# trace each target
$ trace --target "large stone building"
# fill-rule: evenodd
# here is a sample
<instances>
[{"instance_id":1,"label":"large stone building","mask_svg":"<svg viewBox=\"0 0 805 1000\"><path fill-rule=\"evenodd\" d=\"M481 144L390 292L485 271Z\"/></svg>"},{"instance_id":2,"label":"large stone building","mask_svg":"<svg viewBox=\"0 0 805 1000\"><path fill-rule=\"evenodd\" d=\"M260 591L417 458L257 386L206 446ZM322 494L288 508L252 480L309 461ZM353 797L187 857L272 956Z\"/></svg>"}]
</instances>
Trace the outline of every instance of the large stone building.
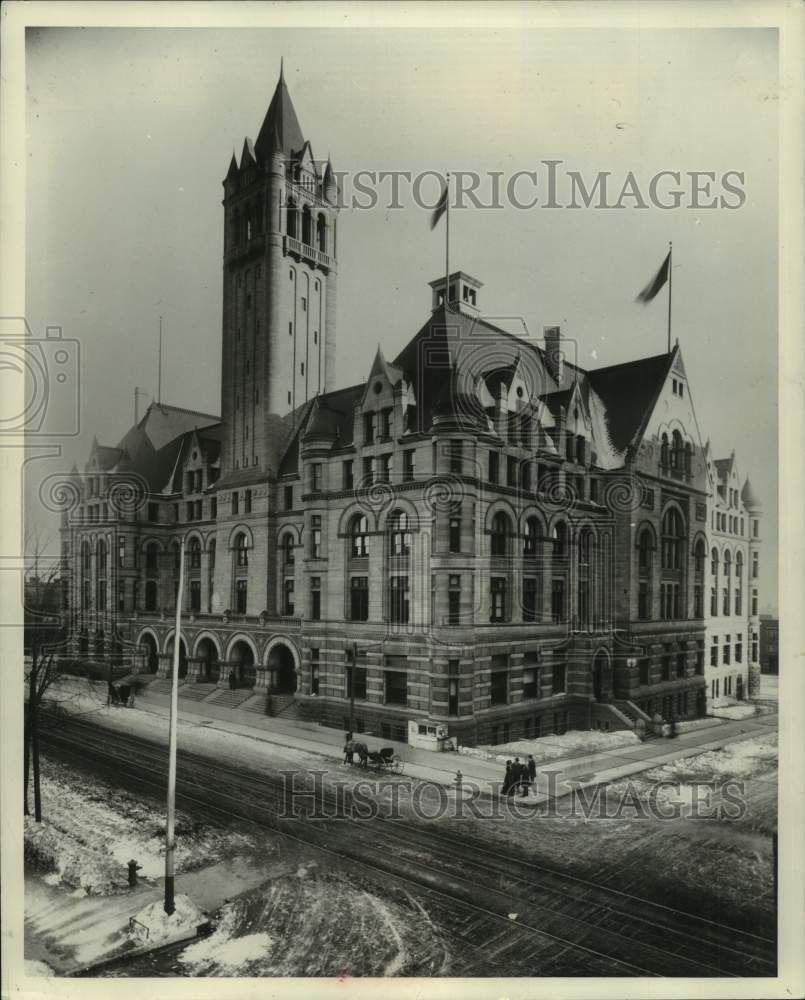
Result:
<instances>
[{"instance_id":1,"label":"large stone building","mask_svg":"<svg viewBox=\"0 0 805 1000\"><path fill-rule=\"evenodd\" d=\"M760 543L761 505L748 479L740 478L734 452L727 459L712 459L708 442L705 447L709 481L708 520L707 615L707 649L706 670L708 708L733 700L741 700L758 691L760 667L758 644L760 623L759 608Z\"/></svg>"},{"instance_id":2,"label":"large stone building","mask_svg":"<svg viewBox=\"0 0 805 1000\"><path fill-rule=\"evenodd\" d=\"M481 283L461 271L433 282L423 325L391 362L378 347L365 381L334 389L337 193L332 167L314 160L281 77L256 143L246 140L239 163L233 159L224 182L222 417L154 404L114 448L95 443L85 470L75 473L77 503L62 519L71 634L78 655L133 655L143 669L165 676L173 646L181 541L187 554L180 658L181 696L347 726L403 739L409 723L442 723L463 743L498 741L587 726L620 727L651 715L695 716L705 712L709 459L701 444L681 350L590 371L575 365L558 327L546 327L544 345L500 329L481 318ZM127 482L143 491L131 503Z\"/></svg>"}]
</instances>

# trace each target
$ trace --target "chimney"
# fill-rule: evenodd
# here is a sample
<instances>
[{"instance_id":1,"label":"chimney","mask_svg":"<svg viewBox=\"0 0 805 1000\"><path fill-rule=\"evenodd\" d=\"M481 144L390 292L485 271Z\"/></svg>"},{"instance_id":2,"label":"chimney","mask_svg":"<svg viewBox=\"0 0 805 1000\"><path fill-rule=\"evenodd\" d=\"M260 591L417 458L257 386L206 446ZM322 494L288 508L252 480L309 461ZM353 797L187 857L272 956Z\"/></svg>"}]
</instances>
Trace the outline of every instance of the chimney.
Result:
<instances>
[{"instance_id":1,"label":"chimney","mask_svg":"<svg viewBox=\"0 0 805 1000\"><path fill-rule=\"evenodd\" d=\"M545 362L547 370L561 388L563 378L564 354L561 348L561 331L559 326L548 326L544 328L545 352Z\"/></svg>"}]
</instances>

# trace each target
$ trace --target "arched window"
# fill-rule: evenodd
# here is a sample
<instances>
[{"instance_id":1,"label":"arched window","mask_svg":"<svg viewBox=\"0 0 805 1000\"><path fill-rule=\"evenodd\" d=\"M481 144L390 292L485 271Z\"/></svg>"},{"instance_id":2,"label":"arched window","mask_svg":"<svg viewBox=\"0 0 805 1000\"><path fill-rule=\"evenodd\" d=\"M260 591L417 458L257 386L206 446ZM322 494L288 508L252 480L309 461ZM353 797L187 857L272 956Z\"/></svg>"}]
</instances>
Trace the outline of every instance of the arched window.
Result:
<instances>
[{"instance_id":1,"label":"arched window","mask_svg":"<svg viewBox=\"0 0 805 1000\"><path fill-rule=\"evenodd\" d=\"M681 515L676 508L671 507L665 513L662 523L662 569L677 571L682 569L683 565L684 541L684 523Z\"/></svg>"},{"instance_id":2,"label":"arched window","mask_svg":"<svg viewBox=\"0 0 805 1000\"><path fill-rule=\"evenodd\" d=\"M743 576L743 556L741 550L736 553L735 572L736 582L741 583Z\"/></svg>"},{"instance_id":3,"label":"arched window","mask_svg":"<svg viewBox=\"0 0 805 1000\"><path fill-rule=\"evenodd\" d=\"M302 242L306 245L311 246L313 241L312 238L312 216L309 208L306 204L302 211Z\"/></svg>"},{"instance_id":4,"label":"arched window","mask_svg":"<svg viewBox=\"0 0 805 1000\"><path fill-rule=\"evenodd\" d=\"M209 566L210 570L215 569L216 553L216 540L212 539L209 544L208 550L209 556Z\"/></svg>"},{"instance_id":5,"label":"arched window","mask_svg":"<svg viewBox=\"0 0 805 1000\"><path fill-rule=\"evenodd\" d=\"M540 528L538 519L532 516L526 519L523 543L523 554L529 556L535 556L539 554L539 543L541 536Z\"/></svg>"},{"instance_id":6,"label":"arched window","mask_svg":"<svg viewBox=\"0 0 805 1000\"><path fill-rule=\"evenodd\" d=\"M577 591L577 605L578 623L580 628L589 628L591 621L592 599L592 585L591 564L593 556L594 541L592 532L588 529L581 531L578 541L578 568Z\"/></svg>"},{"instance_id":7,"label":"arched window","mask_svg":"<svg viewBox=\"0 0 805 1000\"><path fill-rule=\"evenodd\" d=\"M565 557L567 548L567 527L565 523L560 521L553 527L552 532L553 553L554 557Z\"/></svg>"},{"instance_id":8,"label":"arched window","mask_svg":"<svg viewBox=\"0 0 805 1000\"><path fill-rule=\"evenodd\" d=\"M351 555L354 557L364 557L368 555L368 524L366 516L358 514L352 518L350 525Z\"/></svg>"},{"instance_id":9,"label":"arched window","mask_svg":"<svg viewBox=\"0 0 805 1000\"><path fill-rule=\"evenodd\" d=\"M715 581L718 575L719 569L719 556L718 551L714 546L711 551L711 575Z\"/></svg>"},{"instance_id":10,"label":"arched window","mask_svg":"<svg viewBox=\"0 0 805 1000\"><path fill-rule=\"evenodd\" d=\"M695 576L700 579L703 578L706 553L705 544L703 539L699 538L696 542L694 550L694 568Z\"/></svg>"},{"instance_id":11,"label":"arched window","mask_svg":"<svg viewBox=\"0 0 805 1000\"><path fill-rule=\"evenodd\" d=\"M396 557L409 556L411 548L411 535L408 516L405 512L397 511L392 514L389 522L390 544L390 554Z\"/></svg>"},{"instance_id":12,"label":"arched window","mask_svg":"<svg viewBox=\"0 0 805 1000\"><path fill-rule=\"evenodd\" d=\"M655 548L653 532L647 527L640 532L638 540L638 570L640 576L646 576L651 574Z\"/></svg>"},{"instance_id":13,"label":"arched window","mask_svg":"<svg viewBox=\"0 0 805 1000\"><path fill-rule=\"evenodd\" d=\"M667 434L663 433L661 440L661 454L660 463L662 468L668 468L670 463L669 458L669 443Z\"/></svg>"},{"instance_id":14,"label":"arched window","mask_svg":"<svg viewBox=\"0 0 805 1000\"><path fill-rule=\"evenodd\" d=\"M181 557L181 547L179 542L175 542L172 544L173 562L174 573L178 573L180 569Z\"/></svg>"},{"instance_id":15,"label":"arched window","mask_svg":"<svg viewBox=\"0 0 805 1000\"><path fill-rule=\"evenodd\" d=\"M145 588L145 607L146 611L157 611L157 583L153 580L147 580Z\"/></svg>"},{"instance_id":16,"label":"arched window","mask_svg":"<svg viewBox=\"0 0 805 1000\"><path fill-rule=\"evenodd\" d=\"M731 557L731 552L727 549L724 554L723 567L723 572L726 584L728 583L731 575L731 566L732 562Z\"/></svg>"},{"instance_id":17,"label":"arched window","mask_svg":"<svg viewBox=\"0 0 805 1000\"><path fill-rule=\"evenodd\" d=\"M492 522L491 537L491 554L494 556L506 555L508 550L508 539L510 532L510 523L506 514L501 511L494 515Z\"/></svg>"},{"instance_id":18,"label":"arched window","mask_svg":"<svg viewBox=\"0 0 805 1000\"><path fill-rule=\"evenodd\" d=\"M287 233L290 238L298 239L298 214L295 202L290 198L287 203Z\"/></svg>"},{"instance_id":19,"label":"arched window","mask_svg":"<svg viewBox=\"0 0 805 1000\"><path fill-rule=\"evenodd\" d=\"M326 224L325 218L323 214L319 214L317 218L316 228L317 232L317 246L320 251L326 253L327 249Z\"/></svg>"},{"instance_id":20,"label":"arched window","mask_svg":"<svg viewBox=\"0 0 805 1000\"><path fill-rule=\"evenodd\" d=\"M194 537L191 541L189 546L190 566L191 569L196 569L200 568L201 562L201 544L198 538Z\"/></svg>"},{"instance_id":21,"label":"arched window","mask_svg":"<svg viewBox=\"0 0 805 1000\"><path fill-rule=\"evenodd\" d=\"M687 476L691 474L692 464L692 445L687 441L684 446L684 470Z\"/></svg>"},{"instance_id":22,"label":"arched window","mask_svg":"<svg viewBox=\"0 0 805 1000\"><path fill-rule=\"evenodd\" d=\"M235 540L236 564L237 567L248 567L248 539L245 533L241 532L237 536Z\"/></svg>"},{"instance_id":23,"label":"arched window","mask_svg":"<svg viewBox=\"0 0 805 1000\"><path fill-rule=\"evenodd\" d=\"M682 436L679 430L674 430L672 436L671 467L675 469L682 469L684 462L684 445Z\"/></svg>"}]
</instances>

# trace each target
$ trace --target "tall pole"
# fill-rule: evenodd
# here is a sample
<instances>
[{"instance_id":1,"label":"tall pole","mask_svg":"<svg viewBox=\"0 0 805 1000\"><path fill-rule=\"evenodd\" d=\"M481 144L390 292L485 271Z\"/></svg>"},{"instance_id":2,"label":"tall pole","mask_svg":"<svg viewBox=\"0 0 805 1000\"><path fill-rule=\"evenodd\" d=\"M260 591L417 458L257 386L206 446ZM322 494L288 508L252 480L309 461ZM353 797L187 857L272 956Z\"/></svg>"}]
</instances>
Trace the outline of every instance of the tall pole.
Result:
<instances>
[{"instance_id":1,"label":"tall pole","mask_svg":"<svg viewBox=\"0 0 805 1000\"><path fill-rule=\"evenodd\" d=\"M355 686L357 665L358 645L356 641L352 642L352 663L350 677L350 695L349 718L349 730L350 734L354 735L355 690Z\"/></svg>"},{"instance_id":2,"label":"tall pole","mask_svg":"<svg viewBox=\"0 0 805 1000\"><path fill-rule=\"evenodd\" d=\"M445 306L446 310L449 308L450 275L449 256L449 237L450 229L449 225L450 213L450 174L448 170L446 174L446 201L445 205L446 225L446 265Z\"/></svg>"},{"instance_id":3,"label":"tall pole","mask_svg":"<svg viewBox=\"0 0 805 1000\"><path fill-rule=\"evenodd\" d=\"M161 405L162 363L163 332L162 327L162 317L160 314L159 319L159 335L158 358L158 386L157 401L158 405Z\"/></svg>"},{"instance_id":4,"label":"tall pole","mask_svg":"<svg viewBox=\"0 0 805 1000\"><path fill-rule=\"evenodd\" d=\"M174 896L175 804L178 704L178 679L181 638L181 613L183 597L184 571L184 539L180 546L179 580L176 601L176 615L174 637L169 732L169 759L166 840L165 883L164 911L170 916L175 910Z\"/></svg>"},{"instance_id":5,"label":"tall pole","mask_svg":"<svg viewBox=\"0 0 805 1000\"><path fill-rule=\"evenodd\" d=\"M671 328L672 306L672 242L669 242L668 269L668 328L667 332L668 344L668 352L670 355L671 347Z\"/></svg>"}]
</instances>

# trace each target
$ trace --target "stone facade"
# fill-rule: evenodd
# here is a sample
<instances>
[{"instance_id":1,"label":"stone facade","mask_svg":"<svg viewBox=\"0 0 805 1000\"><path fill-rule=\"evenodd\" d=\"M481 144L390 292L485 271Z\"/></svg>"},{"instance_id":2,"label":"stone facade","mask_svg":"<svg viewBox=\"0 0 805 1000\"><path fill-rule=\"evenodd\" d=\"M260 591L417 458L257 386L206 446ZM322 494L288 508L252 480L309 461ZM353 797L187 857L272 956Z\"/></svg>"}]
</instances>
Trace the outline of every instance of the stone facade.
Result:
<instances>
[{"instance_id":1,"label":"stone facade","mask_svg":"<svg viewBox=\"0 0 805 1000\"><path fill-rule=\"evenodd\" d=\"M297 715L402 740L410 721L441 722L462 743L495 742L590 726L618 728L655 715L689 717L704 714L709 481L707 451L702 447L679 345L666 354L588 372L569 361L570 346L558 327L546 327L544 346L486 323L479 309L480 282L461 271L431 283L431 313L392 363L378 349L366 381L341 390L331 388L335 339L335 192L332 168L316 166L281 79L256 145L247 142L225 179L224 306L222 341L222 418L155 404L114 449L95 443L85 470L74 473L74 506L63 517L62 538L72 650L78 656L118 656L164 677L171 659L182 542L185 546L180 673L184 681L244 687L269 696L267 711L293 698ZM124 505L115 492L128 480L136 500Z\"/></svg>"}]
</instances>

